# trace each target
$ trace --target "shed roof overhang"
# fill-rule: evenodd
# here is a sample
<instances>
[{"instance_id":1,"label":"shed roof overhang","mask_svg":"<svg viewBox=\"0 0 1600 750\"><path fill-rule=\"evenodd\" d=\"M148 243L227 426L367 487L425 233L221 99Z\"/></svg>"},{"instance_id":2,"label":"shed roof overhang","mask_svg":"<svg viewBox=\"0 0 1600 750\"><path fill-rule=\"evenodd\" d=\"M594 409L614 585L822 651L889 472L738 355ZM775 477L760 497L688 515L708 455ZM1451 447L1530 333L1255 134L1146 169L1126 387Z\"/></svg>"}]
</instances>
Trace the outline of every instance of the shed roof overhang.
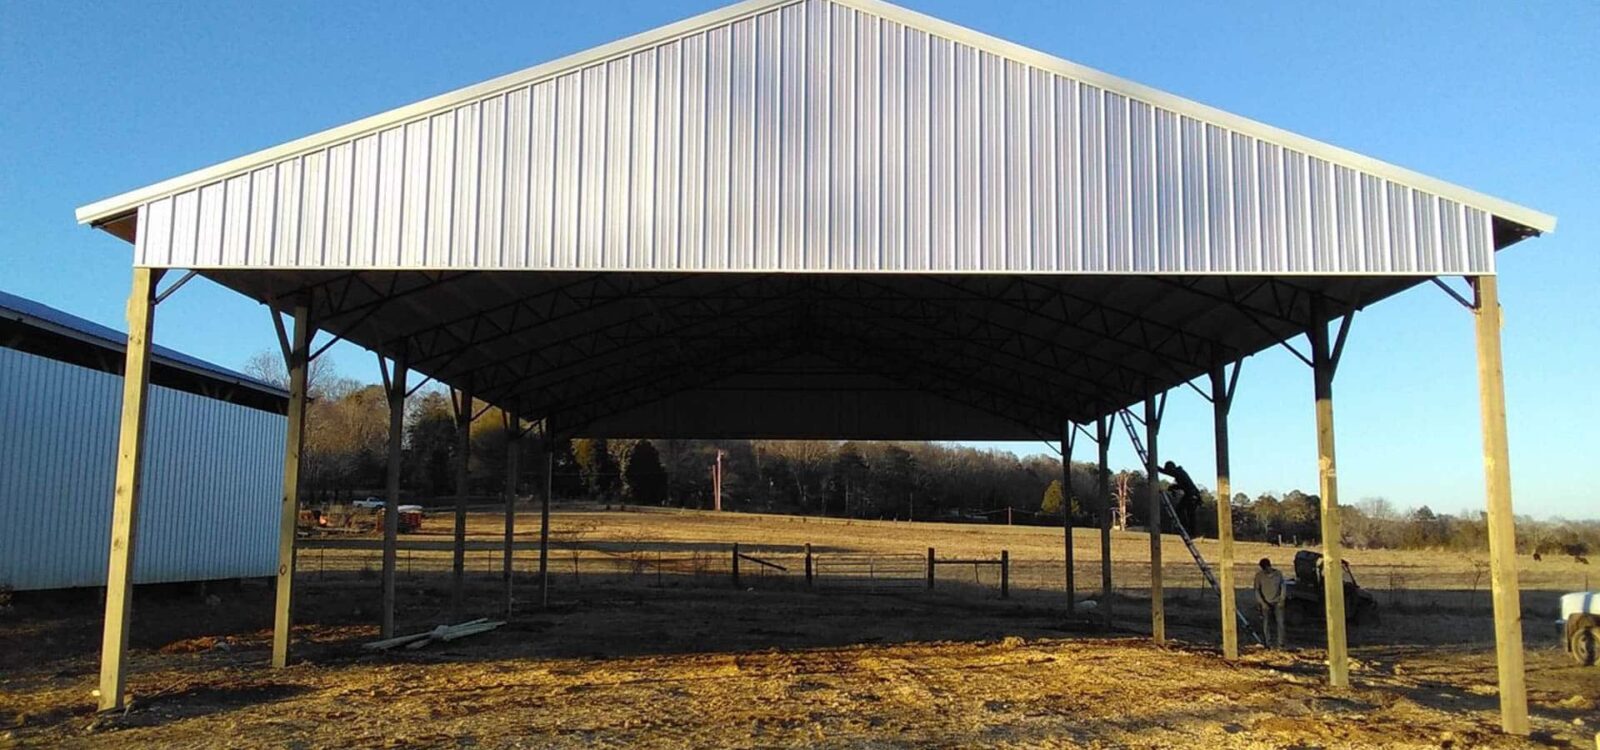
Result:
<instances>
[{"instance_id":1,"label":"shed roof overhang","mask_svg":"<svg viewBox=\"0 0 1600 750\"><path fill-rule=\"evenodd\" d=\"M40 303L0 291L0 346L98 371L121 375L125 368L126 334ZM158 345L151 351L151 383L257 409L282 414L286 413L289 394L283 389L252 377Z\"/></svg>"},{"instance_id":2,"label":"shed roof overhang","mask_svg":"<svg viewBox=\"0 0 1600 750\"><path fill-rule=\"evenodd\" d=\"M531 418L550 417L559 431L613 435L1025 439L1059 435L1064 420L1086 422L1306 331L1318 297L1324 319L1354 310L1434 276L1494 273L1494 250L1555 227L1553 217L873 0L754 0L83 207L78 218L134 242L136 265L188 268L280 309L308 302L320 326Z\"/></svg>"}]
</instances>

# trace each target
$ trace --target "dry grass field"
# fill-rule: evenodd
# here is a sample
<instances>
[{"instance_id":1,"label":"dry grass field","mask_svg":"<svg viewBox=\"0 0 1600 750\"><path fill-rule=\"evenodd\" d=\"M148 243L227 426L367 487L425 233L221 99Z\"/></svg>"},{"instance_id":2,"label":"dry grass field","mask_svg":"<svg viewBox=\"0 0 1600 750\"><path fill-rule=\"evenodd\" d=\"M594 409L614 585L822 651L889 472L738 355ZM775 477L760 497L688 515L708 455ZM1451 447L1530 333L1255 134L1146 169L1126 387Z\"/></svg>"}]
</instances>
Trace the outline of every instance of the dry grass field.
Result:
<instances>
[{"instance_id":1,"label":"dry grass field","mask_svg":"<svg viewBox=\"0 0 1600 750\"><path fill-rule=\"evenodd\" d=\"M559 507L553 517L550 606L538 606L536 513L519 513L512 622L498 631L424 649L373 654L358 645L376 637L378 551L305 547L299 559L298 663L281 672L263 668L270 640L271 590L257 583L141 590L134 622L130 712L94 716L99 610L92 596L23 597L0 621L0 746L169 747L1593 747L1600 724L1600 669L1579 669L1558 650L1554 597L1586 586L1587 567L1568 560L1522 561L1533 738L1498 735L1491 625L1484 560L1452 553L1351 551L1357 577L1383 605L1382 624L1351 631L1354 688L1338 692L1324 686L1321 624L1309 617L1293 624L1286 653L1248 646L1240 663L1226 663L1217 651L1217 606L1178 538L1163 539L1170 646L1149 644L1148 535L1114 533L1112 625L1065 611L1060 528L852 521L741 514ZM453 621L449 593L449 518L439 514L401 542L399 631L408 634ZM462 619L498 613L501 602L499 550L469 552L469 593ZM1098 531L1076 530L1077 596L1102 606ZM941 558L994 559L1009 552L1011 597L1000 599L996 566L941 565L935 590L926 589L923 561L930 545ZM1255 559L1266 555L1288 571L1294 549L1240 543L1238 577L1246 585ZM473 542L499 544L503 518L484 509L471 516ZM743 553L786 570L745 560L735 589L729 570L734 542ZM802 571L806 543L815 554L817 580L807 588Z\"/></svg>"}]
</instances>

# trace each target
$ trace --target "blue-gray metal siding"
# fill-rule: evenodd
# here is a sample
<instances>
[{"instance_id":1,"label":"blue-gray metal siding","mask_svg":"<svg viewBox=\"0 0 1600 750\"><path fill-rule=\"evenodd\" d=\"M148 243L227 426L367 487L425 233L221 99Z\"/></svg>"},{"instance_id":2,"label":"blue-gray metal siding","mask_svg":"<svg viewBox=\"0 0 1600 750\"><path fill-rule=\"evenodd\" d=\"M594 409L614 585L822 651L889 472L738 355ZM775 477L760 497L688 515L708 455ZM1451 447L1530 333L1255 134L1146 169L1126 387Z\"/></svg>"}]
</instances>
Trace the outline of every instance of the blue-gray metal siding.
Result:
<instances>
[{"instance_id":1,"label":"blue-gray metal siding","mask_svg":"<svg viewBox=\"0 0 1600 750\"><path fill-rule=\"evenodd\" d=\"M863 2L807 1L757 9L568 70L544 73L494 92L255 166L147 201L139 207L136 264L169 267L379 268L1136 273L1395 274L1493 273L1490 200L1477 205L1436 192L1432 181L1394 178L1399 170L1131 86L1122 87L1003 44L920 21L916 15Z\"/></svg>"},{"instance_id":2,"label":"blue-gray metal siding","mask_svg":"<svg viewBox=\"0 0 1600 750\"><path fill-rule=\"evenodd\" d=\"M0 347L0 583L22 590L104 585L106 575L122 381L120 377ZM276 568L276 521L280 500L286 421L283 416L152 385L148 410L143 496L136 538L135 582L150 583L271 575Z\"/></svg>"}]
</instances>

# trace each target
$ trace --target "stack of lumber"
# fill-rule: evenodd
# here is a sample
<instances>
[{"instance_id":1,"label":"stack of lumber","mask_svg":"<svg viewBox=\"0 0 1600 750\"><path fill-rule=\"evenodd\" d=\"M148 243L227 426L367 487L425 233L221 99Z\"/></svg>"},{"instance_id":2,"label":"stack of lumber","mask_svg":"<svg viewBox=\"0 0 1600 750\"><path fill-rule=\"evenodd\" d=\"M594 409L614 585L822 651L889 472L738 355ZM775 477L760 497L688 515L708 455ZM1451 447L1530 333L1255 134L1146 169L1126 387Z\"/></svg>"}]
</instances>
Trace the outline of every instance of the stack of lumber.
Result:
<instances>
[{"instance_id":1,"label":"stack of lumber","mask_svg":"<svg viewBox=\"0 0 1600 750\"><path fill-rule=\"evenodd\" d=\"M404 646L409 649L418 649L437 641L448 642L456 639L489 631L504 625L505 621L490 621L485 618L475 620L455 625L440 625L430 631L366 643L362 647L367 650L382 651Z\"/></svg>"}]
</instances>

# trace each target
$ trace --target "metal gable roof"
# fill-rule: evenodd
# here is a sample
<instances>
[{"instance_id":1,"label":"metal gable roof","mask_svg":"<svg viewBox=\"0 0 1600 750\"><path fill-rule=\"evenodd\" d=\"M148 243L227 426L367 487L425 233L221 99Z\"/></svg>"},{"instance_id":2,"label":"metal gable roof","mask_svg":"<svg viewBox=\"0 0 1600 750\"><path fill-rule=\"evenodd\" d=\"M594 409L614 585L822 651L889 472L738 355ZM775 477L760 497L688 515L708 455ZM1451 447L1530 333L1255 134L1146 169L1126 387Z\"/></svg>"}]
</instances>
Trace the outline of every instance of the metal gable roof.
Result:
<instances>
[{"instance_id":1,"label":"metal gable roof","mask_svg":"<svg viewBox=\"0 0 1600 750\"><path fill-rule=\"evenodd\" d=\"M99 225L137 213L136 264L204 268L284 268L975 272L1426 275L1493 272L1493 250L1522 236L1554 229L1553 217L1071 63L876 0L751 0L80 208L78 220Z\"/></svg>"}]
</instances>

